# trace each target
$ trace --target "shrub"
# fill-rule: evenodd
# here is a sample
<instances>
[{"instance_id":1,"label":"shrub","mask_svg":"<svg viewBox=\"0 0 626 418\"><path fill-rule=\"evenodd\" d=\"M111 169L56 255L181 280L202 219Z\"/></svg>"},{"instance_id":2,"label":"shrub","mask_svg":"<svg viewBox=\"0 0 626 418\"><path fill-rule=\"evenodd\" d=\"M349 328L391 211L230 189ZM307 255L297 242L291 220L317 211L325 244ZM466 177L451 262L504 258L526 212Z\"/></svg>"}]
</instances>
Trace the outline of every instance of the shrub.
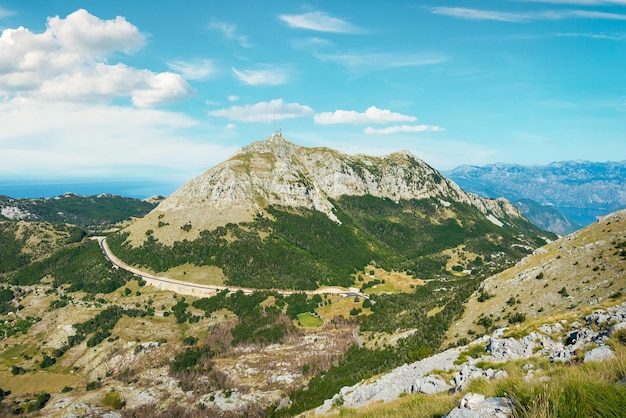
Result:
<instances>
[{"instance_id":1,"label":"shrub","mask_svg":"<svg viewBox=\"0 0 626 418\"><path fill-rule=\"evenodd\" d=\"M522 313L518 312L513 314L508 318L508 321L510 324L521 323L525 321L526 320L526 316Z\"/></svg>"},{"instance_id":2,"label":"shrub","mask_svg":"<svg viewBox=\"0 0 626 418\"><path fill-rule=\"evenodd\" d=\"M103 404L117 410L121 409L124 407L125 403L121 398L119 392L116 391L112 389L109 393L106 394L103 400Z\"/></svg>"},{"instance_id":3,"label":"shrub","mask_svg":"<svg viewBox=\"0 0 626 418\"><path fill-rule=\"evenodd\" d=\"M43 369L51 366L55 364L56 363L56 359L45 354L44 353L42 360L40 364L40 368Z\"/></svg>"},{"instance_id":4,"label":"shrub","mask_svg":"<svg viewBox=\"0 0 626 418\"><path fill-rule=\"evenodd\" d=\"M87 383L86 388L87 391L95 390L101 387L101 383L98 381L92 381Z\"/></svg>"}]
</instances>

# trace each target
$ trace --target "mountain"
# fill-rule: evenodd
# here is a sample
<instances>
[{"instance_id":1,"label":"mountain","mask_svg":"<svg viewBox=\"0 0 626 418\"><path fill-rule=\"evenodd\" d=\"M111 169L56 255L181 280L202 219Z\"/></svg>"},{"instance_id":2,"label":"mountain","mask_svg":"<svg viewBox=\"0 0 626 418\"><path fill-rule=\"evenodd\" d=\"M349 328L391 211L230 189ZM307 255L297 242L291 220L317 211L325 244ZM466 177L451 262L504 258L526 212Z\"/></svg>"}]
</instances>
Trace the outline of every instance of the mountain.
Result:
<instances>
[{"instance_id":1,"label":"mountain","mask_svg":"<svg viewBox=\"0 0 626 418\"><path fill-rule=\"evenodd\" d=\"M560 211L553 206L547 205L542 205L531 199L523 198L511 201L520 211L526 217L533 223L541 228L563 236L580 229L581 225L577 224L572 221Z\"/></svg>"},{"instance_id":2,"label":"mountain","mask_svg":"<svg viewBox=\"0 0 626 418\"><path fill-rule=\"evenodd\" d=\"M533 222L548 230L561 234L574 231L577 225L585 226L593 222L598 217L626 207L626 161L612 162L566 161L543 165L527 166L501 163L484 166L460 166L448 173L448 177L466 189L485 197L504 197L515 203L528 198L543 206L553 207L564 215L572 223L568 225L566 219L560 217L553 223L541 219L541 215L535 218L531 211L525 213Z\"/></svg>"},{"instance_id":3,"label":"mountain","mask_svg":"<svg viewBox=\"0 0 626 418\"><path fill-rule=\"evenodd\" d=\"M516 316L531 321L545 320L581 308L598 305L614 299L620 299L626 292L626 209L605 216L588 226L556 241L539 248L512 267L488 278L482 283L479 290L467 301L465 313L450 329L447 335L462 338L516 323L510 319Z\"/></svg>"},{"instance_id":4,"label":"mountain","mask_svg":"<svg viewBox=\"0 0 626 418\"><path fill-rule=\"evenodd\" d=\"M569 397L572 382L586 388L598 369L580 369L588 380L563 382L558 376L571 376L572 367L553 367L547 359L533 358L506 365L494 356L479 363L478 355L506 353L515 341L531 341L525 352L551 341L531 335L545 320L562 330L551 338L556 346L575 332L613 346L622 368L604 374L603 392L593 398L604 399L608 387L617 390L618 408L623 400L623 359L626 355L626 339L619 333L601 341L607 328L583 319L593 308L624 302L625 215L620 212L563 239L540 230L504 199L488 200L467 193L410 153L401 152L382 157L350 156L325 148L303 148L276 136L250 145L187 184L144 217L105 238L116 256L142 270L186 281L184 286L197 289L200 282L257 289L229 288L208 297L194 292L183 293L182 285L166 286L116 267L103 254L98 240L85 238L83 229L70 225L6 220L0 226L0 416L28 413L46 416L292 416L320 406L328 399L335 407L353 399L339 397L344 389L364 380L368 385L395 368L410 372L415 361L434 361L432 380L381 378L378 386L390 390L389 379L405 393L399 401L413 404L402 416L443 416L442 405L428 412L432 398L411 394L440 381L466 382L465 390L493 389L488 396L512 395L523 408L544 396L533 386L520 386L532 372L549 387L566 387ZM485 338L469 346L453 348L461 361L450 373L432 356L448 346L488 334L501 324L511 327L509 333L496 332L492 337L506 344L498 351L486 347ZM514 383L468 383L471 376L502 375L506 369ZM449 411L461 396L457 393L436 396L434 403L445 401ZM326 285L359 288L347 298ZM592 314L603 318L606 326L617 324L610 315ZM588 393L571 403L587 407ZM565 347L575 357L577 345ZM278 289L311 290L288 293Z\"/></svg>"},{"instance_id":5,"label":"mountain","mask_svg":"<svg viewBox=\"0 0 626 418\"><path fill-rule=\"evenodd\" d=\"M6 196L0 196L0 219L19 221L32 221L73 224L84 228L101 229L112 226L118 222L135 217L142 217L154 208L156 204L137 199L105 194L93 196L82 196L72 193L66 193L62 195L50 198L22 198L16 199Z\"/></svg>"},{"instance_id":6,"label":"mountain","mask_svg":"<svg viewBox=\"0 0 626 418\"><path fill-rule=\"evenodd\" d=\"M486 199L467 193L422 161L404 150L384 157L349 156L327 148L305 148L286 141L280 134L244 147L232 157L185 184L162 202L149 214L109 240L115 253L122 258L158 272L168 271L184 264L213 267L224 283L249 287L311 289L324 285L353 285L353 275L371 263L392 270L404 271L423 279L450 273L450 269L471 270L498 269L553 237L529 223L514 206L504 199Z\"/></svg>"}]
</instances>

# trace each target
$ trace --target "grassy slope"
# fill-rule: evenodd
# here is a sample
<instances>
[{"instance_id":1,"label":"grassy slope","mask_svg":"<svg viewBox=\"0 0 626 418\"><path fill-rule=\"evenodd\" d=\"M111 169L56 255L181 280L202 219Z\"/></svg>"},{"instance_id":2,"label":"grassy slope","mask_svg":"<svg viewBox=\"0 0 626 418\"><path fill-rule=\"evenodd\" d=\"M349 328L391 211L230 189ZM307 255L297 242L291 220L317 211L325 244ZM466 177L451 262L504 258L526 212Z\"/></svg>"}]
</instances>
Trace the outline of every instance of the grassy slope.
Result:
<instances>
[{"instance_id":1,"label":"grassy slope","mask_svg":"<svg viewBox=\"0 0 626 418\"><path fill-rule=\"evenodd\" d=\"M225 276L225 283L249 287L311 289L326 285L351 286L354 282L354 274L362 270L372 262L387 271L400 271L421 279L431 279L451 274L447 269L456 268L487 272L500 270L518 260L539 244L544 233L527 223L516 228L495 226L474 208L459 203L445 208L437 201L428 199L396 202L369 196L343 197L336 202L337 216L343 221L340 226L322 213L314 210L269 207L267 217L259 217L253 222L236 225L230 224L212 231L201 232L200 239L179 241L172 246L164 245L152 237L154 230L144 231L150 238L139 248L123 242L126 236L110 237L109 243L115 253L127 261L158 271L167 271L184 264L217 266ZM449 265L451 257L455 260L455 266Z\"/></svg>"},{"instance_id":2,"label":"grassy slope","mask_svg":"<svg viewBox=\"0 0 626 418\"><path fill-rule=\"evenodd\" d=\"M478 292L468 300L463 317L454 323L448 333L447 343L466 336L469 329L481 334L485 331L484 327L476 323L481 318L489 318L493 323L490 328L509 325L506 317L515 313L523 313L528 321L545 319L568 312L574 312L576 308L599 304L603 301L626 293L626 257L623 252L626 245L626 212L622 211L615 214L561 239L543 247L511 268L488 279L483 284L483 292ZM482 302L478 300L481 293L486 293L492 297Z\"/></svg>"}]
</instances>

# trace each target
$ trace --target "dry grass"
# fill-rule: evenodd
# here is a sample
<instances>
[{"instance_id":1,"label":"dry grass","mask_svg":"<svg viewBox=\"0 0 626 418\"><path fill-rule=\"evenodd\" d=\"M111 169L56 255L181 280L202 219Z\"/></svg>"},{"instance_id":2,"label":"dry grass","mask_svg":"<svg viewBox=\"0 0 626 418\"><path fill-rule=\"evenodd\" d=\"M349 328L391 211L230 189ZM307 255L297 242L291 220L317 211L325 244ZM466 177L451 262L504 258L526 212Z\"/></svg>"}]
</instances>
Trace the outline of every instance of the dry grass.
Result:
<instances>
[{"instance_id":1,"label":"dry grass","mask_svg":"<svg viewBox=\"0 0 626 418\"><path fill-rule=\"evenodd\" d=\"M327 300L331 300L331 304L318 307L315 311L318 315L328 321L337 316L341 316L345 318L350 318L350 310L360 307L362 304L360 301L355 303L354 298L333 295L329 295Z\"/></svg>"},{"instance_id":2,"label":"dry grass","mask_svg":"<svg viewBox=\"0 0 626 418\"><path fill-rule=\"evenodd\" d=\"M582 308L601 305L619 292L626 295L626 262L618 255L613 242L622 242L626 233L626 220L598 222L543 247L511 268L484 281L484 291L493 296L482 302L478 301L478 292L471 297L467 303L465 312L462 317L452 325L442 346L446 346L460 337L466 337L467 329L484 330L475 323L482 316L491 316L496 326L509 326L506 316L516 313L523 313L529 321L544 321L557 316L573 313ZM511 297L516 302L511 304Z\"/></svg>"},{"instance_id":3,"label":"dry grass","mask_svg":"<svg viewBox=\"0 0 626 418\"><path fill-rule=\"evenodd\" d=\"M84 378L76 374L54 373L38 370L21 375L14 376L8 371L0 370L0 388L6 391L9 390L12 396L19 396L31 393L39 393L44 392L53 394L58 393L66 386L73 387L79 384Z\"/></svg>"},{"instance_id":4,"label":"dry grass","mask_svg":"<svg viewBox=\"0 0 626 418\"><path fill-rule=\"evenodd\" d=\"M197 266L189 264L184 264L173 268L161 274L163 276L177 280L198 284L207 285L224 285L225 276L223 272L219 267L213 266Z\"/></svg>"},{"instance_id":5,"label":"dry grass","mask_svg":"<svg viewBox=\"0 0 626 418\"><path fill-rule=\"evenodd\" d=\"M339 412L339 417L388 418L428 418L441 417L458 405L461 395L459 394L454 395L444 394L429 395L418 394L414 395L409 395L390 402L384 402L374 403L358 409L341 408ZM321 417L331 418L337 414L323 416Z\"/></svg>"},{"instance_id":6,"label":"dry grass","mask_svg":"<svg viewBox=\"0 0 626 418\"><path fill-rule=\"evenodd\" d=\"M379 284L365 290L365 294L390 293L414 293L417 286L421 286L425 284L424 280L414 278L404 272L393 271L389 272L381 268L370 265L364 269L365 273L359 274L363 279L363 281L355 280L355 286L360 288L363 284L368 283L376 279L386 282L383 284ZM375 274L371 274L372 270Z\"/></svg>"}]
</instances>

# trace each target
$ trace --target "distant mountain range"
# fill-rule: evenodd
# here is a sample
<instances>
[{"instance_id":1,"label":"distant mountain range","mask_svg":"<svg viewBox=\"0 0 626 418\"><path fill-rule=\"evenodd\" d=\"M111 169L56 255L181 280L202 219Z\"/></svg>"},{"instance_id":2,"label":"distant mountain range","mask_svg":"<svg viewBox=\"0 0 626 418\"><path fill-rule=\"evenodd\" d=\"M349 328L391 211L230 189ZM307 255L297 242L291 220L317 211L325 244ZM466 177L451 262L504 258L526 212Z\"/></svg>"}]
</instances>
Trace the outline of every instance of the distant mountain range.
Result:
<instances>
[{"instance_id":1,"label":"distant mountain range","mask_svg":"<svg viewBox=\"0 0 626 418\"><path fill-rule=\"evenodd\" d=\"M482 166L462 165L447 173L447 177L467 191L489 198L503 197L514 203L522 213L537 225L547 230L563 235L593 222L599 217L626 207L626 161L612 162L567 161L556 162L546 165L527 166L501 163Z\"/></svg>"}]
</instances>

